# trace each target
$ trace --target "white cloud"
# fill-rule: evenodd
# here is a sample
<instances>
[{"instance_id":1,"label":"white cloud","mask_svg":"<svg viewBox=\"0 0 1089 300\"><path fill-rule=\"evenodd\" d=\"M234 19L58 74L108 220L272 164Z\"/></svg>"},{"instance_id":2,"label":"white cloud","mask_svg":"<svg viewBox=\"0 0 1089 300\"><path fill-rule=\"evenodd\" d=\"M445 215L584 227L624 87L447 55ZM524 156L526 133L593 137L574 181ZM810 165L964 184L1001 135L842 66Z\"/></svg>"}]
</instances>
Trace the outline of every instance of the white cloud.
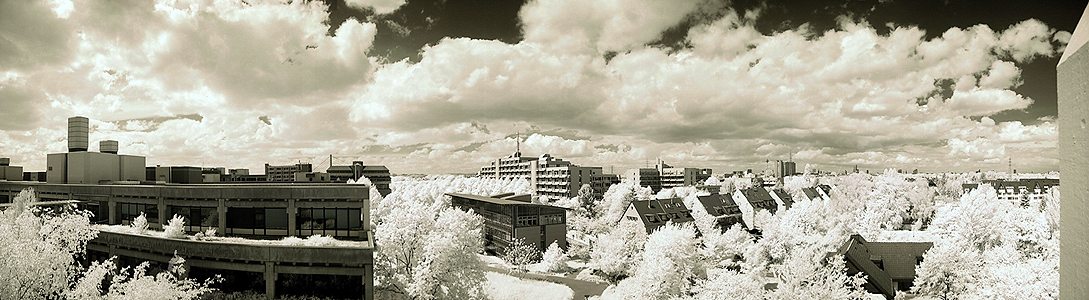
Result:
<instances>
[{"instance_id":1,"label":"white cloud","mask_svg":"<svg viewBox=\"0 0 1089 300\"><path fill-rule=\"evenodd\" d=\"M699 2L691 0L673 1L639 0L624 1L618 0L538 0L525 4L519 15L524 26L525 40L529 42L545 44L559 51L573 50L581 52L587 50L603 53L611 51L624 51L636 48L660 38L662 32L680 22L686 16L698 7Z\"/></svg>"},{"instance_id":2,"label":"white cloud","mask_svg":"<svg viewBox=\"0 0 1089 300\"><path fill-rule=\"evenodd\" d=\"M377 14L388 14L396 11L400 7L405 4L406 0L345 0L345 2L348 6L358 8L369 8L374 9Z\"/></svg>"}]
</instances>

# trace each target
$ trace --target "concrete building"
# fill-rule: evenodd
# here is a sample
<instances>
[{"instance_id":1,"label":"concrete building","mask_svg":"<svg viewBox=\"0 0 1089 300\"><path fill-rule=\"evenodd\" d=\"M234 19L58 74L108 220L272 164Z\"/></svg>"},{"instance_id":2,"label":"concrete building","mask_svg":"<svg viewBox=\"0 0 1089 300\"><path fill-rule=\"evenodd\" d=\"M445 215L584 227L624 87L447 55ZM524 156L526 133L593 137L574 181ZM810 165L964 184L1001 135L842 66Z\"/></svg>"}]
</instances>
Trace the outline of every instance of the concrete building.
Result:
<instances>
[{"instance_id":1,"label":"concrete building","mask_svg":"<svg viewBox=\"0 0 1089 300\"><path fill-rule=\"evenodd\" d=\"M46 182L47 180L47 173L45 172L23 172L23 181L31 181Z\"/></svg>"},{"instance_id":2,"label":"concrete building","mask_svg":"<svg viewBox=\"0 0 1089 300\"><path fill-rule=\"evenodd\" d=\"M674 167L669 165L658 159L655 168L649 168L629 169L625 174L627 178L640 182L640 186L649 187L655 192L665 188L700 185L712 175L712 169Z\"/></svg>"},{"instance_id":3,"label":"concrete building","mask_svg":"<svg viewBox=\"0 0 1089 300\"><path fill-rule=\"evenodd\" d=\"M202 170L200 167L188 166L155 166L153 167L146 167L145 170L147 180L154 181L159 181L167 183L186 184L196 184L204 182L204 178L202 175Z\"/></svg>"},{"instance_id":4,"label":"concrete building","mask_svg":"<svg viewBox=\"0 0 1089 300\"><path fill-rule=\"evenodd\" d=\"M270 165L266 163L265 166L265 171L266 181L275 182L286 182L295 181L295 172L312 172L313 170L312 164L306 163L302 163L291 165Z\"/></svg>"},{"instance_id":5,"label":"concrete building","mask_svg":"<svg viewBox=\"0 0 1089 300\"><path fill-rule=\"evenodd\" d=\"M365 242L359 247L337 250L324 250L320 247L264 246L158 238L139 235L103 232L87 246L90 251L162 262L169 260L175 250L186 259L189 266L218 270L229 270L265 273L267 294L275 295L276 274L321 274L361 276L361 284L364 288L364 299L372 299L373 257L373 235L364 224L369 224L369 187L362 185L328 184L208 184L181 185L107 184L56 184L29 182L0 182L0 201L9 202L25 188L32 187L41 201L75 201L79 206L93 212L92 223L125 225L144 212L150 228L159 229L173 214L184 217L186 232L195 233L214 228L222 235L276 240L290 235L303 237L318 234L335 237L339 239ZM313 257L293 257L298 255L317 255Z\"/></svg>"},{"instance_id":6,"label":"concrete building","mask_svg":"<svg viewBox=\"0 0 1089 300\"><path fill-rule=\"evenodd\" d=\"M391 191L390 187L391 179L391 174L389 169L381 165L366 165L361 161L355 161L349 166L330 166L327 170L329 181L334 182L346 182L349 180L357 181L361 178L366 177L382 195L388 195Z\"/></svg>"},{"instance_id":7,"label":"concrete building","mask_svg":"<svg viewBox=\"0 0 1089 300\"><path fill-rule=\"evenodd\" d=\"M323 172L296 172L294 175L294 182L330 182L330 174Z\"/></svg>"},{"instance_id":8,"label":"concrete building","mask_svg":"<svg viewBox=\"0 0 1089 300\"><path fill-rule=\"evenodd\" d=\"M1060 292L1062 299L1089 299L1089 269L1089 259L1085 259L1085 253L1089 253L1089 207L1089 159L1089 131L1086 118L1089 114L1089 42L1089 5L1087 5L1056 67L1057 81L1060 172L1065 186L1061 200L1061 222L1062 238L1060 244Z\"/></svg>"},{"instance_id":9,"label":"concrete building","mask_svg":"<svg viewBox=\"0 0 1089 300\"><path fill-rule=\"evenodd\" d=\"M739 206L732 198L732 194L710 194L712 195L698 196L699 201L710 215L716 219L716 225L723 233L734 225L739 223L745 226L742 217L742 213Z\"/></svg>"},{"instance_id":10,"label":"concrete building","mask_svg":"<svg viewBox=\"0 0 1089 300\"><path fill-rule=\"evenodd\" d=\"M634 201L629 205L622 216L622 220L628 220L638 222L645 228L648 234L652 233L659 228L668 222L681 223L695 221L690 211L680 198L670 198L668 199L658 199Z\"/></svg>"},{"instance_id":11,"label":"concrete building","mask_svg":"<svg viewBox=\"0 0 1089 300\"><path fill-rule=\"evenodd\" d=\"M519 151L513 154L493 161L488 165L482 167L477 176L488 178L500 178L504 179L521 178L526 178L534 189L535 195L548 198L571 197L576 197L580 188L586 184L590 185L598 195L602 195L617 178L607 174L603 174L602 167L583 167L575 165L562 159L555 158L548 154L543 154L538 157L523 157Z\"/></svg>"},{"instance_id":12,"label":"concrete building","mask_svg":"<svg viewBox=\"0 0 1089 300\"><path fill-rule=\"evenodd\" d=\"M112 140L105 140L100 142L100 152L87 152L88 127L88 120L84 117L73 117L68 120L69 153L55 153L47 155L47 182L60 184L67 183L89 183L93 184L105 181L139 181L146 180L146 174L144 170L146 161L145 157L132 155L119 155L117 142Z\"/></svg>"},{"instance_id":13,"label":"concrete building","mask_svg":"<svg viewBox=\"0 0 1089 300\"><path fill-rule=\"evenodd\" d=\"M630 180L634 182L638 182L639 186L644 187L648 187L652 189L652 191L657 192L661 190L662 186L661 187L660 172L655 168L639 168L635 169L630 169L624 174L625 179Z\"/></svg>"},{"instance_id":14,"label":"concrete building","mask_svg":"<svg viewBox=\"0 0 1089 300\"><path fill-rule=\"evenodd\" d=\"M480 215L484 218L484 237L486 249L497 253L506 253L509 246L516 239L522 239L525 243L538 246L542 254L553 242L563 249L567 250L566 227L566 209L561 207L530 203L531 195L515 195L511 193L489 196L481 196L465 194L447 193L453 206L463 210L471 210Z\"/></svg>"},{"instance_id":15,"label":"concrete building","mask_svg":"<svg viewBox=\"0 0 1089 300\"><path fill-rule=\"evenodd\" d=\"M0 158L0 180L4 180L13 181L23 180L24 177L23 172L23 168L20 166L10 166L10 158Z\"/></svg>"},{"instance_id":16,"label":"concrete building","mask_svg":"<svg viewBox=\"0 0 1089 300\"><path fill-rule=\"evenodd\" d=\"M206 167L201 170L202 182L211 183L229 181L227 173L226 168L222 167Z\"/></svg>"},{"instance_id":17,"label":"concrete building","mask_svg":"<svg viewBox=\"0 0 1089 300\"><path fill-rule=\"evenodd\" d=\"M777 182L782 183L783 179L788 176L792 176L796 174L796 164L792 161L788 161L776 160L775 162L774 177L779 181Z\"/></svg>"}]
</instances>

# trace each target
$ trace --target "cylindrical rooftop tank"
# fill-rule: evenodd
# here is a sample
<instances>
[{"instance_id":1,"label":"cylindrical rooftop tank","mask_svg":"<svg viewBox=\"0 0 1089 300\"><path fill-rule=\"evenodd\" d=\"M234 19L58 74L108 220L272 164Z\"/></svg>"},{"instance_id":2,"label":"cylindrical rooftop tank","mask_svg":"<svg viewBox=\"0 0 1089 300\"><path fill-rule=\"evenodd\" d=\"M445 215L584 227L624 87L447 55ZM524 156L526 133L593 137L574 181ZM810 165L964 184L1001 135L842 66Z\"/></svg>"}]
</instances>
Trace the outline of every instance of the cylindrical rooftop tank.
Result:
<instances>
[{"instance_id":1,"label":"cylindrical rooftop tank","mask_svg":"<svg viewBox=\"0 0 1089 300\"><path fill-rule=\"evenodd\" d=\"M117 154L118 152L118 141L114 140L102 140L104 141L100 141L100 152L104 153L108 153Z\"/></svg>"},{"instance_id":2,"label":"cylindrical rooftop tank","mask_svg":"<svg viewBox=\"0 0 1089 300\"><path fill-rule=\"evenodd\" d=\"M89 120L85 117L77 116L68 118L68 144L69 152L80 152L87 151L88 147Z\"/></svg>"}]
</instances>

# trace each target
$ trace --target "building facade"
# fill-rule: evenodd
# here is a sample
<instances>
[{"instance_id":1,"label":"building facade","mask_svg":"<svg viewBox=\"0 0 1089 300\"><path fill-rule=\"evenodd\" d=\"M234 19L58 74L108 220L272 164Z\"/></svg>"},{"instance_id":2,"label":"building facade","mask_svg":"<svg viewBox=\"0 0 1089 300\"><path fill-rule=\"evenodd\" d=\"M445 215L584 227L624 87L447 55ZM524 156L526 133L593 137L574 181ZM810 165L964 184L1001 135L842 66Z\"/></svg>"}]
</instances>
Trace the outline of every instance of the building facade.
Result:
<instances>
[{"instance_id":1,"label":"building facade","mask_svg":"<svg viewBox=\"0 0 1089 300\"><path fill-rule=\"evenodd\" d=\"M548 198L571 197L576 197L580 188L584 185L590 185L598 196L603 195L610 185L617 182L615 175L603 174L602 167L584 167L575 165L562 159L555 158L548 154L544 154L538 157L523 157L519 151L513 154L494 160L488 165L482 167L477 176L488 178L499 178L503 179L522 178L527 179L534 190L535 195Z\"/></svg>"},{"instance_id":2,"label":"building facade","mask_svg":"<svg viewBox=\"0 0 1089 300\"><path fill-rule=\"evenodd\" d=\"M657 192L664 188L670 188L686 186L692 186L701 184L709 178L712 174L712 170L708 168L687 168L670 166L660 159L658 159L655 168L646 168L630 169L625 173L625 177L634 181L639 182L640 186L649 187L655 192Z\"/></svg>"},{"instance_id":3,"label":"building facade","mask_svg":"<svg viewBox=\"0 0 1089 300\"><path fill-rule=\"evenodd\" d=\"M634 201L628 206L621 218L625 220L633 221L637 222L643 226L648 234L652 233L669 222L676 224L695 221L690 211L681 198L670 198L668 199L657 199Z\"/></svg>"},{"instance_id":4,"label":"building facade","mask_svg":"<svg viewBox=\"0 0 1089 300\"><path fill-rule=\"evenodd\" d=\"M1089 5L1087 5L1056 66L1056 79L1058 111L1061 116L1058 120L1060 171L1065 186L1061 200L1061 219L1062 237L1060 243L1060 292L1063 299L1089 299L1089 271L1089 260L1083 258L1089 251L1089 218L1084 217L1089 215L1089 171L1086 167L1089 163L1089 131L1086 119L1089 114Z\"/></svg>"},{"instance_id":5,"label":"building facade","mask_svg":"<svg viewBox=\"0 0 1089 300\"><path fill-rule=\"evenodd\" d=\"M91 222L101 224L126 225L143 213L152 229L159 229L176 214L184 219L186 232L195 233L215 228L218 234L256 239L279 239L290 236L302 237L319 234L345 240L364 242L360 247L325 253L329 257L285 257L279 255L298 255L302 253L323 254L322 250L311 247L275 247L224 243L214 244L191 240L165 239L136 235L104 232L88 244L89 250L153 261L168 261L175 249L189 262L202 261L207 263L190 263L191 266L215 269L265 272L266 276L266 294L275 295L276 274L321 274L361 276L365 292L364 299L372 299L373 265L373 235L364 224L369 224L369 187L364 185L328 184L174 184L164 185L128 184L55 184L32 182L0 182L0 201L9 202L24 189L32 188L42 202L71 201L93 213ZM351 253L360 257L341 260L330 260L344 255L334 253ZM282 254L269 256L269 251Z\"/></svg>"},{"instance_id":6,"label":"building facade","mask_svg":"<svg viewBox=\"0 0 1089 300\"><path fill-rule=\"evenodd\" d=\"M266 181L275 182L286 182L295 181L295 172L313 172L313 165L309 163L302 163L291 165L270 165L266 163L265 166L265 171Z\"/></svg>"},{"instance_id":7,"label":"building facade","mask_svg":"<svg viewBox=\"0 0 1089 300\"><path fill-rule=\"evenodd\" d=\"M482 196L465 194L447 193L451 198L451 204L455 207L466 211L471 210L484 218L484 231L485 249L501 254L506 253L509 246L517 239L522 239L525 243L536 246L543 253L553 242L566 251L567 247L566 230L566 209L561 207L530 203L530 195L523 195L505 194L490 196Z\"/></svg>"},{"instance_id":8,"label":"building facade","mask_svg":"<svg viewBox=\"0 0 1089 300\"><path fill-rule=\"evenodd\" d=\"M1003 200L1018 203L1023 206L1027 206L1029 201L1038 201L1043 199L1050 191L1054 187L1059 187L1059 179L1035 179L1003 180L983 180L982 184L991 185L995 190L999 200ZM979 184L966 183L968 184L962 184L964 194L978 188Z\"/></svg>"}]
</instances>

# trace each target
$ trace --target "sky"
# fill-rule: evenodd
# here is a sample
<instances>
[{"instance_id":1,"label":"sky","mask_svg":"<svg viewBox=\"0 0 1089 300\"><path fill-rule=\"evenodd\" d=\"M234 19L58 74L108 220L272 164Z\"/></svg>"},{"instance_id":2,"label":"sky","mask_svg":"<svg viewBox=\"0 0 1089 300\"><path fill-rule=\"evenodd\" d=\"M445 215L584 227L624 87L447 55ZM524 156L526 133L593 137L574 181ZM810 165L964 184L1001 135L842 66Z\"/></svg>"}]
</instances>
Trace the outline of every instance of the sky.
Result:
<instances>
[{"instance_id":1,"label":"sky","mask_svg":"<svg viewBox=\"0 0 1089 300\"><path fill-rule=\"evenodd\" d=\"M46 153L66 152L66 118L77 115L91 118L91 151L97 151L97 140L119 140L121 154L145 155L148 164L243 168L262 174L264 164L314 163L317 170L355 160L385 165L395 174L474 173L490 161L520 149L526 157L544 154L617 173L662 159L673 166L712 168L718 173L767 167L766 161L793 159L799 166L828 171L897 168L924 172L1006 170L1010 160L1019 172L1045 172L1059 169L1055 67L1087 1L905 1L802 1L618 0L454 1L354 0L300 1L110 1L52 0L48 1L0 1L0 155L29 171L44 171Z\"/></svg>"}]
</instances>

